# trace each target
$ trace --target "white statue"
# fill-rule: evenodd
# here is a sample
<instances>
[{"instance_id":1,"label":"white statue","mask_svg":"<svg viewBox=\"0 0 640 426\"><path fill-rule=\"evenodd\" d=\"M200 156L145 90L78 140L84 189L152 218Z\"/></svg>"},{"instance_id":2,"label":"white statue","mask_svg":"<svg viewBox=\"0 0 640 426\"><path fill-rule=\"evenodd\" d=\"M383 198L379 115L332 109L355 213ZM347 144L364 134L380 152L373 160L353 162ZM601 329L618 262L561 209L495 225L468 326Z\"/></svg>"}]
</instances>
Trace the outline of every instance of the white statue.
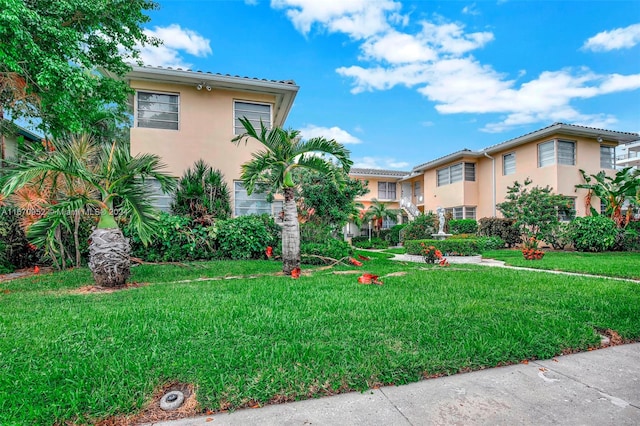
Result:
<instances>
[{"instance_id":1,"label":"white statue","mask_svg":"<svg viewBox=\"0 0 640 426\"><path fill-rule=\"evenodd\" d=\"M440 206L438 207L437 207L436 211L438 215L439 223L439 228L438 233L440 234L444 234L445 216L445 210Z\"/></svg>"}]
</instances>

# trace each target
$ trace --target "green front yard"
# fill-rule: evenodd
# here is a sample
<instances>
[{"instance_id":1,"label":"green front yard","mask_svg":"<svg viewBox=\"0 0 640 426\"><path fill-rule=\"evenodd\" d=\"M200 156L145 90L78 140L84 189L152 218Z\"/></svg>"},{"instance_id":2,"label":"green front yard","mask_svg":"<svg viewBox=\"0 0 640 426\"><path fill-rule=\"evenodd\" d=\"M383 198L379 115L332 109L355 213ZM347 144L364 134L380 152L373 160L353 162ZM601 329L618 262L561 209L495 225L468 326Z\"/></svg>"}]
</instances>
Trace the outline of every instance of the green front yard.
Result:
<instances>
[{"instance_id":1,"label":"green front yard","mask_svg":"<svg viewBox=\"0 0 640 426\"><path fill-rule=\"evenodd\" d=\"M533 261L525 260L520 250L496 250L494 251L483 252L483 258L490 258L505 261L507 265L539 269L573 272L597 275L628 278L640 280L640 252L614 252L598 253L555 251L546 252L542 260Z\"/></svg>"},{"instance_id":2,"label":"green front yard","mask_svg":"<svg viewBox=\"0 0 640 426\"><path fill-rule=\"evenodd\" d=\"M149 285L108 294L78 294L75 289L92 283L89 271L82 269L0 283L0 394L14 396L0 398L0 424L91 422L114 415L134 413L150 398L154 389L171 381L195 384L201 409L214 410L272 401L295 400L351 390L361 391L380 384L402 384L428 377L558 355L564 351L583 350L600 345L597 330L612 329L628 340L640 340L640 288L637 283L473 266L432 267L425 264L392 262L376 254L358 270L380 274L383 286L357 284L358 274L335 274L336 270L356 270L349 267L313 271L297 280L272 274L281 269L280 263L265 261L207 262L188 267L143 265L134 268L132 280ZM636 277L640 255L612 256L608 253L590 256L585 264L611 264L611 274ZM208 277L227 277L253 274L262 276L179 283L175 281ZM557 260L557 265L568 269L582 253ZM540 262L526 262L529 266L555 261L553 255Z\"/></svg>"}]
</instances>

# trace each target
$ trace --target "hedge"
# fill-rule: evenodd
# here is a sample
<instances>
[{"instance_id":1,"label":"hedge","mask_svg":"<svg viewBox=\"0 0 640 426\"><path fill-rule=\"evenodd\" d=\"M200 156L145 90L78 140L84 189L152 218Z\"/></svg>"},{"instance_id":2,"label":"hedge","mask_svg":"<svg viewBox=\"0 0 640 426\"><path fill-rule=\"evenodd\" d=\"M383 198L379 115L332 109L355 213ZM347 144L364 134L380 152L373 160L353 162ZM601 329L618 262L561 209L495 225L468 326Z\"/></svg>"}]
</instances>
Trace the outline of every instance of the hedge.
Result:
<instances>
[{"instance_id":1,"label":"hedge","mask_svg":"<svg viewBox=\"0 0 640 426\"><path fill-rule=\"evenodd\" d=\"M423 246L433 246L440 250L444 256L467 256L478 255L481 251L477 239L448 239L444 240L427 239L423 240L413 240L405 241L404 245L406 249L407 254L414 255L423 255Z\"/></svg>"}]
</instances>

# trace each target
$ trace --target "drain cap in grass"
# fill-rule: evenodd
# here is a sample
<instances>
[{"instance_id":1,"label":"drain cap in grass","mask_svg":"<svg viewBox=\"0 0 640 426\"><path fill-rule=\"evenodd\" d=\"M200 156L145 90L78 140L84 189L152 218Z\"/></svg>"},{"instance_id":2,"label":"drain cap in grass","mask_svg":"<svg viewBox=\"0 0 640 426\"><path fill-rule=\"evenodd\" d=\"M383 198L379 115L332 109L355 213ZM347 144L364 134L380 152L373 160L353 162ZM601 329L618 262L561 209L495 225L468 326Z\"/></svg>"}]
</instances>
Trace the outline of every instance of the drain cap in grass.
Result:
<instances>
[{"instance_id":1,"label":"drain cap in grass","mask_svg":"<svg viewBox=\"0 0 640 426\"><path fill-rule=\"evenodd\" d=\"M172 391L167 393L161 398L160 403L160 408L165 411L171 411L176 409L180 407L183 403L185 398L183 393L180 391Z\"/></svg>"}]
</instances>

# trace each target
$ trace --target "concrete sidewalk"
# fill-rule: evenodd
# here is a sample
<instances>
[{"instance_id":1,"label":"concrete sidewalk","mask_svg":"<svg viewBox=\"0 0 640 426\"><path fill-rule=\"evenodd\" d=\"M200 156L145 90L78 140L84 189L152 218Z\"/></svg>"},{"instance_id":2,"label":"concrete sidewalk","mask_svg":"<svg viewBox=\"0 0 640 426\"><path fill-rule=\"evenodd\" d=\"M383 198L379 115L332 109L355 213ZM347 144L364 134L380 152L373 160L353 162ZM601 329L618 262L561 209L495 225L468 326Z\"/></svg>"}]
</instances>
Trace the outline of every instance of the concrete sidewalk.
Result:
<instances>
[{"instance_id":1,"label":"concrete sidewalk","mask_svg":"<svg viewBox=\"0 0 640 426\"><path fill-rule=\"evenodd\" d=\"M403 386L391 386L359 393L350 393L310 400L237 411L155 424L164 426L221 425L485 425L491 424L512 425L640 425L640 343L636 343L538 361L427 380Z\"/></svg>"}]
</instances>

